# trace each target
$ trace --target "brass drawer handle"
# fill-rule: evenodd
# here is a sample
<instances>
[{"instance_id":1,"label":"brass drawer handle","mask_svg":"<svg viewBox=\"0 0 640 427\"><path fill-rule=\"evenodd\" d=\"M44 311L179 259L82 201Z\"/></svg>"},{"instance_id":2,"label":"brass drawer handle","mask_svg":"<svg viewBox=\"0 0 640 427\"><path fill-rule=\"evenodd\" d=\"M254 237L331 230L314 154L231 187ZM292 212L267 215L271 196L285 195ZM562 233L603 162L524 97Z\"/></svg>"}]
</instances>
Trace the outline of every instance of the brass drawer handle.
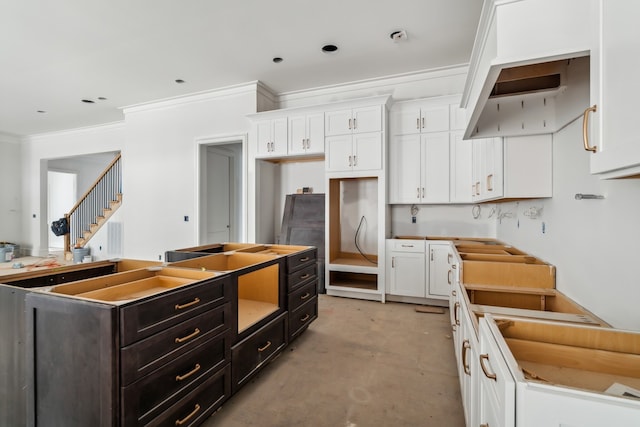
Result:
<instances>
[{"instance_id":1,"label":"brass drawer handle","mask_svg":"<svg viewBox=\"0 0 640 427\"><path fill-rule=\"evenodd\" d=\"M300 277L301 280L303 280L311 276L309 275L311 274L306 273L308 274L305 274L301 276Z\"/></svg>"},{"instance_id":2,"label":"brass drawer handle","mask_svg":"<svg viewBox=\"0 0 640 427\"><path fill-rule=\"evenodd\" d=\"M184 304L176 304L175 306L175 310L180 310L198 304L200 301L200 299L196 297L194 300L188 303Z\"/></svg>"},{"instance_id":3,"label":"brass drawer handle","mask_svg":"<svg viewBox=\"0 0 640 427\"><path fill-rule=\"evenodd\" d=\"M452 283L452 270L448 270L448 284L451 285Z\"/></svg>"},{"instance_id":4,"label":"brass drawer handle","mask_svg":"<svg viewBox=\"0 0 640 427\"><path fill-rule=\"evenodd\" d=\"M179 338L175 338L175 343L181 343L191 339L198 335L200 332L199 328L196 328L192 333L184 337Z\"/></svg>"},{"instance_id":5,"label":"brass drawer handle","mask_svg":"<svg viewBox=\"0 0 640 427\"><path fill-rule=\"evenodd\" d=\"M460 303L458 302L457 301L454 305L454 320L456 325L460 325L460 321L458 317L459 307L460 309Z\"/></svg>"},{"instance_id":6,"label":"brass drawer handle","mask_svg":"<svg viewBox=\"0 0 640 427\"><path fill-rule=\"evenodd\" d=\"M272 344L271 341L267 341L267 342L263 347L259 347L258 350L258 352L262 352L269 348L271 345Z\"/></svg>"},{"instance_id":7,"label":"brass drawer handle","mask_svg":"<svg viewBox=\"0 0 640 427\"><path fill-rule=\"evenodd\" d=\"M308 292L306 293L299 298L302 300L303 300L307 299L310 295Z\"/></svg>"},{"instance_id":8,"label":"brass drawer handle","mask_svg":"<svg viewBox=\"0 0 640 427\"><path fill-rule=\"evenodd\" d=\"M465 374L471 376L470 367L468 363L467 362L467 352L471 347L470 343L468 339L463 340L463 345L461 349L462 366Z\"/></svg>"},{"instance_id":9,"label":"brass drawer handle","mask_svg":"<svg viewBox=\"0 0 640 427\"><path fill-rule=\"evenodd\" d=\"M196 404L193 411L184 418L175 421L175 425L178 426L182 425L186 423L198 413L201 408L199 404Z\"/></svg>"},{"instance_id":10,"label":"brass drawer handle","mask_svg":"<svg viewBox=\"0 0 640 427\"><path fill-rule=\"evenodd\" d=\"M487 354L481 354L479 360L480 358L480 365L483 372L486 377L495 381L497 381L497 375L494 373L489 373L489 372L485 366L484 362L489 360L489 355Z\"/></svg>"},{"instance_id":11,"label":"brass drawer handle","mask_svg":"<svg viewBox=\"0 0 640 427\"><path fill-rule=\"evenodd\" d=\"M308 257L302 257L304 258L300 258L299 261L300 262L305 262L311 259Z\"/></svg>"},{"instance_id":12,"label":"brass drawer handle","mask_svg":"<svg viewBox=\"0 0 640 427\"><path fill-rule=\"evenodd\" d=\"M299 319L303 322L307 321L310 317L309 313L308 315L307 313L303 318Z\"/></svg>"},{"instance_id":13,"label":"brass drawer handle","mask_svg":"<svg viewBox=\"0 0 640 427\"><path fill-rule=\"evenodd\" d=\"M194 368L189 372L183 375L176 375L176 381L181 381L188 378L197 372L201 369L201 365L200 364L196 364Z\"/></svg>"}]
</instances>

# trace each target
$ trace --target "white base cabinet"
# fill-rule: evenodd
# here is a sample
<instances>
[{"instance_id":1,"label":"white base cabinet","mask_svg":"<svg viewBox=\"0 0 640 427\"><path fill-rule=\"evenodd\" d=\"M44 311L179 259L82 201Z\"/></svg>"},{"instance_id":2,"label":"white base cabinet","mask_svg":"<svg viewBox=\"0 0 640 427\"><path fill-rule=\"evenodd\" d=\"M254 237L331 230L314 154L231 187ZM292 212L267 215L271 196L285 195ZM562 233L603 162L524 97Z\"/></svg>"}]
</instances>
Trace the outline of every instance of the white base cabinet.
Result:
<instances>
[{"instance_id":1,"label":"white base cabinet","mask_svg":"<svg viewBox=\"0 0 640 427\"><path fill-rule=\"evenodd\" d=\"M424 240L396 239L387 239L387 246L386 268L387 274L387 293L391 296L413 297L437 300L448 300L451 292L451 285L454 277L452 248L450 242L446 241L431 242Z\"/></svg>"}]
</instances>

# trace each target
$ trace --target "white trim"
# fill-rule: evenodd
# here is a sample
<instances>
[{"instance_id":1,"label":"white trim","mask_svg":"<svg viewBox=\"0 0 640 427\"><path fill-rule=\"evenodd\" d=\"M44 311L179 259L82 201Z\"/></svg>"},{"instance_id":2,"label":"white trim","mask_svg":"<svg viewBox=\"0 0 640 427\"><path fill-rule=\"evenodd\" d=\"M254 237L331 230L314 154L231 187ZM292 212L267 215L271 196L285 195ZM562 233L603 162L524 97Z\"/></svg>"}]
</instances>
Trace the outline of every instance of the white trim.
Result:
<instances>
[{"instance_id":1,"label":"white trim","mask_svg":"<svg viewBox=\"0 0 640 427\"><path fill-rule=\"evenodd\" d=\"M196 195L194 203L195 207L194 211L195 215L195 237L200 240L201 223L200 212L200 191L201 187L200 176L201 172L200 168L201 160L201 149L203 145L219 145L240 142L242 147L242 169L241 173L242 177L242 191L240 211L238 215L242 220L240 224L239 237L238 241L242 242L246 242L248 230L249 220L247 213L248 205L248 133L242 133L240 134L225 134L206 137L199 137L195 139L196 150L195 167L195 173Z\"/></svg>"},{"instance_id":2,"label":"white trim","mask_svg":"<svg viewBox=\"0 0 640 427\"><path fill-rule=\"evenodd\" d=\"M250 82L229 86L167 98L128 106L120 107L124 114L128 114L166 108L184 104L200 102L213 99L239 95L249 93L256 93L262 85L262 91L268 91L268 88L258 81Z\"/></svg>"},{"instance_id":3,"label":"white trim","mask_svg":"<svg viewBox=\"0 0 640 427\"><path fill-rule=\"evenodd\" d=\"M122 121L116 121L118 122L113 122L77 128L42 133L23 136L21 140L26 141L35 141L42 138L47 138L53 136L67 135L76 134L95 131L100 131L111 128L117 129L120 128L124 128L126 122Z\"/></svg>"},{"instance_id":4,"label":"white trim","mask_svg":"<svg viewBox=\"0 0 640 427\"><path fill-rule=\"evenodd\" d=\"M7 143L17 144L21 141L21 137L18 135L5 132L0 132L0 142Z\"/></svg>"},{"instance_id":5,"label":"white trim","mask_svg":"<svg viewBox=\"0 0 640 427\"><path fill-rule=\"evenodd\" d=\"M385 94L390 95L394 87L398 85L412 83L455 75L466 74L468 68L467 64L460 64L450 66L386 76L343 83L315 88L296 91L284 92L279 94L280 103L294 102L298 103L320 97L334 95L340 95L343 99L348 97L350 93L360 97L357 93L364 90L381 89L383 90L377 94Z\"/></svg>"}]
</instances>

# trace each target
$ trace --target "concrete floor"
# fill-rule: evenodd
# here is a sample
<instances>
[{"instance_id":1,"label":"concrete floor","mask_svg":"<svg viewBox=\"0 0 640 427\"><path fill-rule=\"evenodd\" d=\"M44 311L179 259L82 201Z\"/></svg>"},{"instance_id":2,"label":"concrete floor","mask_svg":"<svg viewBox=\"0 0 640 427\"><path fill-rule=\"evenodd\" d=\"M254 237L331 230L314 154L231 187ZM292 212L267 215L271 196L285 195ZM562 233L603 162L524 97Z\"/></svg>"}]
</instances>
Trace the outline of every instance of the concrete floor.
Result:
<instances>
[{"instance_id":1,"label":"concrete floor","mask_svg":"<svg viewBox=\"0 0 640 427\"><path fill-rule=\"evenodd\" d=\"M227 402L203 425L207 427L221 426L228 427L253 426L269 427L282 426L342 427L427 426L451 427L464 426L464 419L452 340L448 310L443 314L416 313L414 304L380 303L320 295L318 318L302 336L289 345L281 355Z\"/></svg>"}]
</instances>

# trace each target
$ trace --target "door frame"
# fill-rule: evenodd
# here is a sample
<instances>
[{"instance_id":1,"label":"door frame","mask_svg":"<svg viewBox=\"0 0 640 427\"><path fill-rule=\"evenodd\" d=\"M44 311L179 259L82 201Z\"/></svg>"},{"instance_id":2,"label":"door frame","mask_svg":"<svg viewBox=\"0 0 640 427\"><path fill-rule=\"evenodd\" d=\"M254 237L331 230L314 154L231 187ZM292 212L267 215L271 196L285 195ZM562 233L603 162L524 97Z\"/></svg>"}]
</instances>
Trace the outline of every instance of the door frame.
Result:
<instances>
[{"instance_id":1,"label":"door frame","mask_svg":"<svg viewBox=\"0 0 640 427\"><path fill-rule=\"evenodd\" d=\"M206 216L202 214L206 207L206 194L202 194L203 188L202 180L205 178L205 172L202 165L206 164L207 150L210 147L233 144L240 144L241 148L241 172L238 174L241 178L241 197L235 210L236 216L239 220L234 222L238 225L237 236L239 242L245 242L248 228L247 203L247 169L248 155L247 150L248 140L248 136L245 132L244 134L227 134L196 138L195 184L196 190L195 205L196 221L196 233L197 245L203 245L202 229L206 229Z\"/></svg>"}]
</instances>

